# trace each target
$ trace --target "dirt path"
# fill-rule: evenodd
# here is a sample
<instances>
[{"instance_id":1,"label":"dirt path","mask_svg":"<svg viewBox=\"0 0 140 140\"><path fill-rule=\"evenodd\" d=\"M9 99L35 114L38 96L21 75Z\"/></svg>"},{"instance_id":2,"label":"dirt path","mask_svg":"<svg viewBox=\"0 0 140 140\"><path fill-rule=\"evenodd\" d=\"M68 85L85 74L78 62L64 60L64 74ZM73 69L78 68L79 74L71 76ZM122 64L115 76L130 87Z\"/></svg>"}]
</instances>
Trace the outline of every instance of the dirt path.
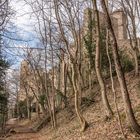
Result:
<instances>
[{"instance_id":1,"label":"dirt path","mask_svg":"<svg viewBox=\"0 0 140 140\"><path fill-rule=\"evenodd\" d=\"M37 138L37 136L34 131L33 131L31 126L28 126L24 124L18 123L20 122L16 119L18 118L13 118L7 121L5 131L7 132L5 136L4 134L0 136L0 140L28 140L32 139L32 138L36 140L35 138Z\"/></svg>"}]
</instances>

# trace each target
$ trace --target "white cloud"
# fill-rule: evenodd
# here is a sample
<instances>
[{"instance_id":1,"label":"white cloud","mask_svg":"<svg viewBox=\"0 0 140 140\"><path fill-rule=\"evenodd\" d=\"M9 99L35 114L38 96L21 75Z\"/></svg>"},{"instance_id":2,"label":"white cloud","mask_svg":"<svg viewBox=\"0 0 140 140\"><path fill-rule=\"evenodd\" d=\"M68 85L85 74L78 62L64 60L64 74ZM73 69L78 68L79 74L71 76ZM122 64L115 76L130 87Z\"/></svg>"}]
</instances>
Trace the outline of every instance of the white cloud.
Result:
<instances>
[{"instance_id":1,"label":"white cloud","mask_svg":"<svg viewBox=\"0 0 140 140\"><path fill-rule=\"evenodd\" d=\"M33 19L31 19L29 12L30 14L31 10L30 7L23 1L25 0L12 0L11 2L11 6L14 11L15 11L15 15L13 16L12 21L17 27L25 30L26 31L31 31L33 30L32 26L33 28L32 24L33 26Z\"/></svg>"}]
</instances>

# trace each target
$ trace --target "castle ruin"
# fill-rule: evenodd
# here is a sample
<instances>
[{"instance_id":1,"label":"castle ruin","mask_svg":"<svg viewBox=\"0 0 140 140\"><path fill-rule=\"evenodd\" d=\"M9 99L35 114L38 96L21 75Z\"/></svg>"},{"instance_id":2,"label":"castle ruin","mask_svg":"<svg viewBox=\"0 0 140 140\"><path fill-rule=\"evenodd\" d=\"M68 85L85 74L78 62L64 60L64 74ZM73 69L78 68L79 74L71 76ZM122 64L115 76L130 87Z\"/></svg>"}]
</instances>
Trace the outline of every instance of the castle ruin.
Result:
<instances>
[{"instance_id":1,"label":"castle ruin","mask_svg":"<svg viewBox=\"0 0 140 140\"><path fill-rule=\"evenodd\" d=\"M124 14L123 10L117 10L112 13L111 16L112 21L114 30L116 35L118 44L120 49L125 50L129 52L130 48L130 42L127 35L126 19L126 15ZM25 100L27 92L28 92L28 95L33 95L31 89L26 85L27 83L31 86L35 88L35 90L37 90L35 81L33 77L34 77L34 75L31 71L31 67L30 69L28 62L24 60L21 64L21 70L20 77L21 75L20 83L20 87L19 100ZM83 29L83 38L86 35L89 30L88 26L91 19L94 19L93 12L93 10L88 8L84 10L84 14ZM60 73L61 77L62 90L64 90L64 72L63 68L59 68L61 69ZM99 14L100 18L100 22L101 26L104 26L105 24L104 13L100 12ZM58 87L58 79L59 79L56 75L55 78L55 87ZM62 67L66 67L63 61L62 64L59 65ZM28 87L27 91L26 91L24 86ZM84 49L83 49L84 51L86 50ZM44 76L44 74L41 75ZM33 101L36 102L36 100ZM61 86L60 84L59 86ZM51 73L50 74L51 76Z\"/></svg>"}]
</instances>

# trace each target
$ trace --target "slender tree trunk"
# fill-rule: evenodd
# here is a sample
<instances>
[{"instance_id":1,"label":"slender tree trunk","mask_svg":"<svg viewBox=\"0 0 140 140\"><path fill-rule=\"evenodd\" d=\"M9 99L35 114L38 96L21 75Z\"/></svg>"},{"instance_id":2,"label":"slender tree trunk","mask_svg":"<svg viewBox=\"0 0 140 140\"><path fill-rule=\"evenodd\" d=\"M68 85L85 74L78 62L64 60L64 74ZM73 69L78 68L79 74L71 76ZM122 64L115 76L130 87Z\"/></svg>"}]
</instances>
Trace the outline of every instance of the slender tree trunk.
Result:
<instances>
[{"instance_id":1,"label":"slender tree trunk","mask_svg":"<svg viewBox=\"0 0 140 140\"><path fill-rule=\"evenodd\" d=\"M31 120L31 112L30 107L31 105L30 104L29 97L26 97L27 103L27 109L28 119ZM27 96L28 96L28 95L27 94Z\"/></svg>"},{"instance_id":2,"label":"slender tree trunk","mask_svg":"<svg viewBox=\"0 0 140 140\"><path fill-rule=\"evenodd\" d=\"M110 30L114 43L112 50L113 48L113 54L115 66L116 71L120 86L121 90L124 103L126 115L128 119L130 124L135 131L140 134L140 127L136 120L135 116L134 115L130 99L129 94L127 87L125 78L124 74L122 70L122 66L121 65L119 56L118 51L118 46L115 34L113 28L110 16L109 15L107 8L105 4L105 0L101 0L101 1L103 8L104 11L106 16L106 20L108 24L108 29Z\"/></svg>"},{"instance_id":3,"label":"slender tree trunk","mask_svg":"<svg viewBox=\"0 0 140 140\"><path fill-rule=\"evenodd\" d=\"M62 57L61 63L61 67L60 70L61 68L60 74L61 72L60 80L60 84L61 82L60 86L61 84L60 90L66 97L67 87L67 64L65 62L64 57Z\"/></svg>"},{"instance_id":4,"label":"slender tree trunk","mask_svg":"<svg viewBox=\"0 0 140 140\"><path fill-rule=\"evenodd\" d=\"M95 15L95 20L96 36L96 49L95 64L95 68L99 84L101 88L102 99L105 112L105 114L107 117L111 117L113 114L112 110L109 104L109 102L107 98L106 92L106 88L102 75L100 65L101 65L100 62L100 53L101 55L100 46L100 28L99 17L99 13L97 7L96 0L93 0L94 11Z\"/></svg>"},{"instance_id":5,"label":"slender tree trunk","mask_svg":"<svg viewBox=\"0 0 140 140\"><path fill-rule=\"evenodd\" d=\"M54 52L52 44L52 38L51 25L50 27L51 22L50 20L49 25L50 32L49 35L50 40L51 54L51 58L52 72L52 80L51 78L52 82L52 114L53 122L53 126L55 129L57 124L56 122L56 118L55 103L55 80L54 82L55 78L54 80L55 76L55 71L54 66L55 68L54 63Z\"/></svg>"},{"instance_id":6,"label":"slender tree trunk","mask_svg":"<svg viewBox=\"0 0 140 140\"><path fill-rule=\"evenodd\" d=\"M75 107L76 113L81 125L81 130L82 132L85 131L86 127L87 129L88 124L85 119L82 115L80 111L78 99L79 93L77 85L78 76L77 78L78 74L77 76L77 68L76 64L72 64L72 81L74 90L75 100Z\"/></svg>"},{"instance_id":7,"label":"slender tree trunk","mask_svg":"<svg viewBox=\"0 0 140 140\"><path fill-rule=\"evenodd\" d=\"M83 75L82 75L80 66L78 67L77 65L78 69L78 81L77 82L79 94L79 107L82 103L82 99L83 93L82 89L84 86L84 80Z\"/></svg>"},{"instance_id":8,"label":"slender tree trunk","mask_svg":"<svg viewBox=\"0 0 140 140\"><path fill-rule=\"evenodd\" d=\"M109 63L109 69L111 81L112 91L114 95L114 102L117 114L117 118L119 123L120 130L122 134L122 135L125 139L126 137L123 130L121 119L118 107L117 102L117 97L115 88L114 83L112 72L113 72L112 69L112 64L111 59L109 53L109 32L107 28L106 33L106 50Z\"/></svg>"},{"instance_id":9,"label":"slender tree trunk","mask_svg":"<svg viewBox=\"0 0 140 140\"><path fill-rule=\"evenodd\" d=\"M137 50L134 50L134 55L135 67L135 76L138 76L139 74L139 68L138 59Z\"/></svg>"},{"instance_id":10,"label":"slender tree trunk","mask_svg":"<svg viewBox=\"0 0 140 140\"><path fill-rule=\"evenodd\" d=\"M66 97L67 91L67 64L65 62L65 66L64 69L65 67L64 72L64 94Z\"/></svg>"},{"instance_id":11,"label":"slender tree trunk","mask_svg":"<svg viewBox=\"0 0 140 140\"><path fill-rule=\"evenodd\" d=\"M137 36L136 28L135 17L134 15L132 18L131 16L132 24L133 31L134 41L134 50L135 54L134 52L135 66L135 75L138 76L139 75L139 71L138 60L138 53L137 55L138 51L138 47Z\"/></svg>"},{"instance_id":12,"label":"slender tree trunk","mask_svg":"<svg viewBox=\"0 0 140 140\"><path fill-rule=\"evenodd\" d=\"M27 89L28 85L26 84L24 84L24 87L26 95L26 103L27 113L27 117L30 121L31 120L31 116L30 105L28 91L28 87Z\"/></svg>"},{"instance_id":13,"label":"slender tree trunk","mask_svg":"<svg viewBox=\"0 0 140 140\"><path fill-rule=\"evenodd\" d=\"M81 44L80 46L79 43L78 44L80 38L77 37L77 32L75 28L74 21L73 19L71 10L68 8L68 12L69 16L70 24L72 31L71 29L73 37L73 38L75 41L76 50L74 56L71 52L69 47L70 47L69 43L65 35L65 32L63 28L63 23L62 25L61 19L59 13L59 5L58 0L54 0L55 11L56 17L58 23L62 38L66 46L66 48L68 52L69 57L71 61L72 69L72 83L74 91L75 97L75 107L76 113L81 124L81 131L84 131L88 125L85 119L82 115L79 108L78 103L78 98L79 94L78 87L78 74L79 76L77 64L78 56L79 56L78 53L81 53L79 49L81 48ZM70 7L69 6L68 1L65 1L67 7ZM80 63L80 62L78 63L79 65Z\"/></svg>"},{"instance_id":14,"label":"slender tree trunk","mask_svg":"<svg viewBox=\"0 0 140 140\"><path fill-rule=\"evenodd\" d=\"M72 91L74 92L74 90L72 80L71 75L71 71L68 71L67 74L69 81L72 87Z\"/></svg>"},{"instance_id":15,"label":"slender tree trunk","mask_svg":"<svg viewBox=\"0 0 140 140\"><path fill-rule=\"evenodd\" d=\"M92 71L90 63L89 62L88 69L89 73L88 78L88 82L89 80L88 85L90 91L91 93L92 85L92 77L91 79L92 75Z\"/></svg>"},{"instance_id":16,"label":"slender tree trunk","mask_svg":"<svg viewBox=\"0 0 140 140\"><path fill-rule=\"evenodd\" d=\"M19 94L17 85L16 84L16 89L17 97L16 102L17 108L16 106L17 112L18 122L19 120L19 115L20 117L19 108Z\"/></svg>"}]
</instances>

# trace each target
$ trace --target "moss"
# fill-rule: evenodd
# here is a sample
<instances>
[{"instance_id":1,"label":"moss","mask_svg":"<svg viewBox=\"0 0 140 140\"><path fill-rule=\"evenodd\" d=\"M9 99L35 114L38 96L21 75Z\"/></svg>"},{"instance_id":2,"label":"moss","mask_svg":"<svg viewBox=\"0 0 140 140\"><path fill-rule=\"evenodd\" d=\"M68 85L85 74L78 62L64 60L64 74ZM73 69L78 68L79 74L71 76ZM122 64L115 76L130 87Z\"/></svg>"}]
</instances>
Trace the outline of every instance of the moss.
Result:
<instances>
[{"instance_id":1,"label":"moss","mask_svg":"<svg viewBox=\"0 0 140 140\"><path fill-rule=\"evenodd\" d=\"M134 69L134 65L133 62L127 54L123 51L119 51L121 63L122 65L123 72L129 72L133 70Z\"/></svg>"}]
</instances>

